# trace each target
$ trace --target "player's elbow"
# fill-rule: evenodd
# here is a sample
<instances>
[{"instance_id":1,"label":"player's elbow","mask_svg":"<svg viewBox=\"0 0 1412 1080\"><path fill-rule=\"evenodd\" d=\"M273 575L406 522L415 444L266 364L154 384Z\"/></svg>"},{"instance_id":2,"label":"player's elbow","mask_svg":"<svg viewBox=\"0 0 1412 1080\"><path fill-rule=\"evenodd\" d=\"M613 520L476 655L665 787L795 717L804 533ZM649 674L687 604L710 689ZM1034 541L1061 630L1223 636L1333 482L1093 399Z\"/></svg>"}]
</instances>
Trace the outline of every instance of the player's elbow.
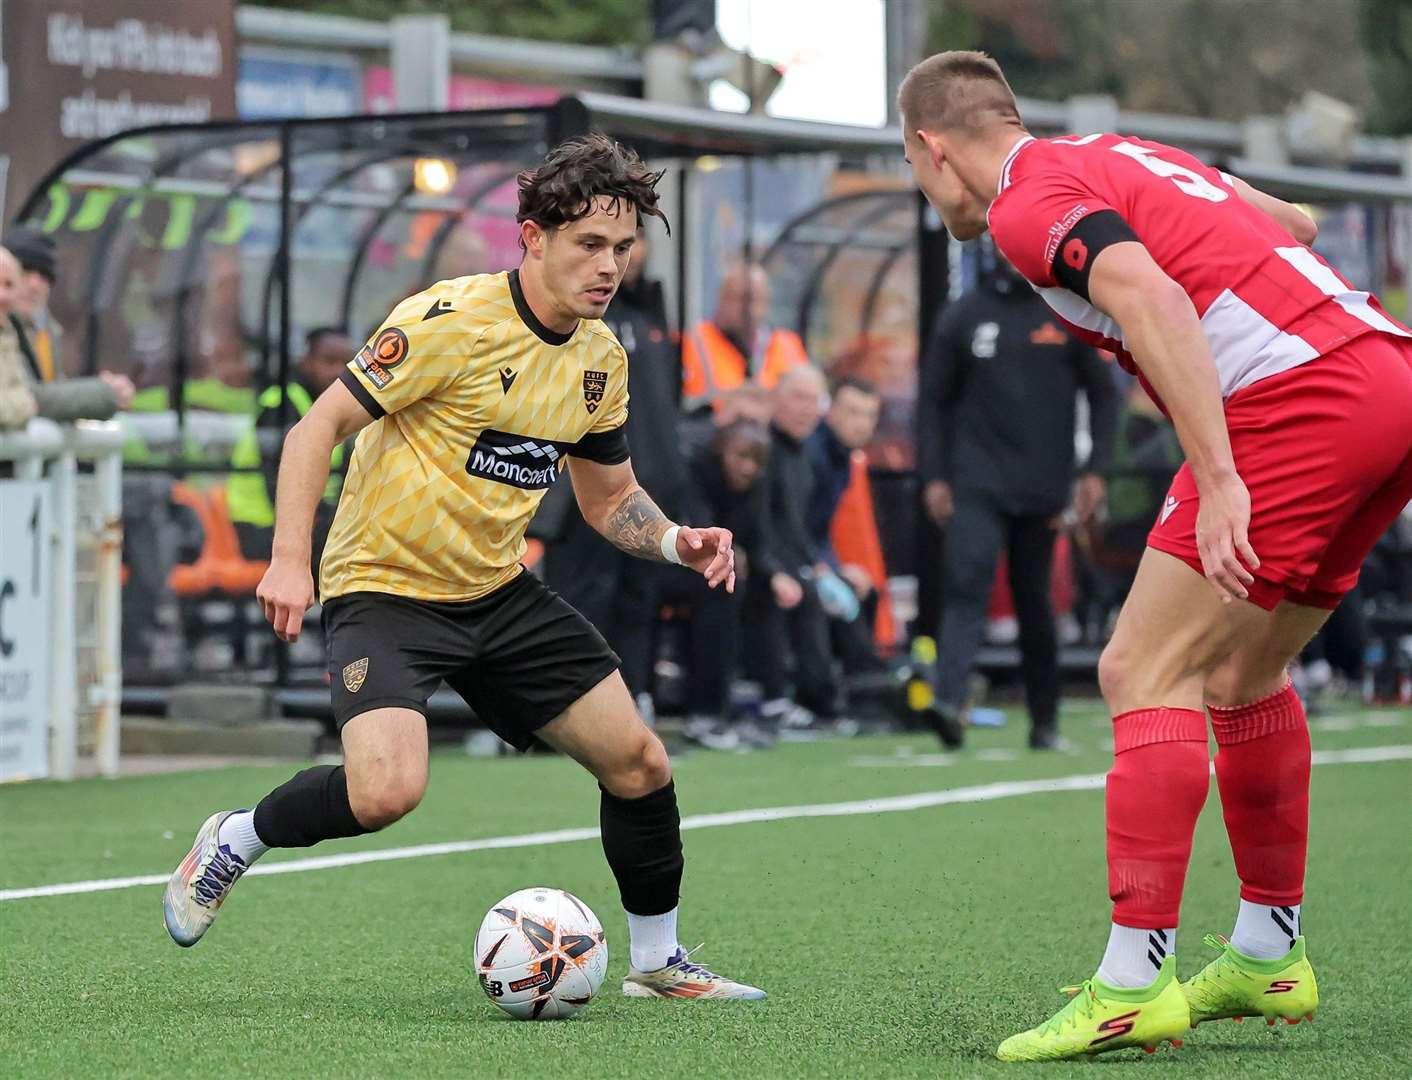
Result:
<instances>
[{"instance_id":1,"label":"player's elbow","mask_svg":"<svg viewBox=\"0 0 1412 1080\"><path fill-rule=\"evenodd\" d=\"M1296 207L1291 207L1290 220L1287 225L1288 230L1297 242L1307 246L1313 244L1318 234L1318 225L1311 217Z\"/></svg>"}]
</instances>

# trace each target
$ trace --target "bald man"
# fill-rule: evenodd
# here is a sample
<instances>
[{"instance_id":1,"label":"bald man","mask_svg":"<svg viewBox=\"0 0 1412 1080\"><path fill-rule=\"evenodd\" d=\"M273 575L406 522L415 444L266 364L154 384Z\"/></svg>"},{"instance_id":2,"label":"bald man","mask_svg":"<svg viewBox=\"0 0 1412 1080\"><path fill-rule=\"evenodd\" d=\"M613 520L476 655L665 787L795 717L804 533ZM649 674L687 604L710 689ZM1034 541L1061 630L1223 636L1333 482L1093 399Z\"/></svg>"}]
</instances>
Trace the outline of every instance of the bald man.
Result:
<instances>
[{"instance_id":1,"label":"bald man","mask_svg":"<svg viewBox=\"0 0 1412 1080\"><path fill-rule=\"evenodd\" d=\"M772 389L785 371L809 364L803 342L794 331L767 327L772 292L768 275L760 264L741 260L730 265L720 283L714 317L696 324L684 337L682 355L683 377L683 403L688 409L708 407L717 409L739 388L752 382Z\"/></svg>"}]
</instances>

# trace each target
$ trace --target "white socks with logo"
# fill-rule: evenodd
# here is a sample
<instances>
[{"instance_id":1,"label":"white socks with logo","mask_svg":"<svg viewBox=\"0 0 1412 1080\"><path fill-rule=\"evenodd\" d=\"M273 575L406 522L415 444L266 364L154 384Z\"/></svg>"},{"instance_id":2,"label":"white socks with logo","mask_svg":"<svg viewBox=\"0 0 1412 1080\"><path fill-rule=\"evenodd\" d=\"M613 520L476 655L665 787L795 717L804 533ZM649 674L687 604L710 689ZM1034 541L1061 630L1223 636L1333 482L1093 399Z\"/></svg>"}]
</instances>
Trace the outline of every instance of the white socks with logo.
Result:
<instances>
[{"instance_id":1,"label":"white socks with logo","mask_svg":"<svg viewBox=\"0 0 1412 1080\"><path fill-rule=\"evenodd\" d=\"M1148 986L1155 980L1165 957L1175 950L1177 928L1151 930L1127 927L1114 923L1111 927L1109 943L1096 977L1111 987L1133 989Z\"/></svg>"},{"instance_id":2,"label":"white socks with logo","mask_svg":"<svg viewBox=\"0 0 1412 1080\"><path fill-rule=\"evenodd\" d=\"M226 846L248 866L269 850L255 831L253 811L241 810L231 813L219 826L217 838L218 843Z\"/></svg>"},{"instance_id":3,"label":"white socks with logo","mask_svg":"<svg viewBox=\"0 0 1412 1080\"><path fill-rule=\"evenodd\" d=\"M1293 947L1294 941L1301 933L1301 905L1273 906L1251 903L1242 898L1230 943L1239 952L1255 959L1277 959L1282 957Z\"/></svg>"},{"instance_id":4,"label":"white socks with logo","mask_svg":"<svg viewBox=\"0 0 1412 1080\"><path fill-rule=\"evenodd\" d=\"M654 971L665 967L679 948L677 937L677 907L666 913L654 916L641 916L626 913L630 942L630 961L633 969L642 972Z\"/></svg>"}]
</instances>

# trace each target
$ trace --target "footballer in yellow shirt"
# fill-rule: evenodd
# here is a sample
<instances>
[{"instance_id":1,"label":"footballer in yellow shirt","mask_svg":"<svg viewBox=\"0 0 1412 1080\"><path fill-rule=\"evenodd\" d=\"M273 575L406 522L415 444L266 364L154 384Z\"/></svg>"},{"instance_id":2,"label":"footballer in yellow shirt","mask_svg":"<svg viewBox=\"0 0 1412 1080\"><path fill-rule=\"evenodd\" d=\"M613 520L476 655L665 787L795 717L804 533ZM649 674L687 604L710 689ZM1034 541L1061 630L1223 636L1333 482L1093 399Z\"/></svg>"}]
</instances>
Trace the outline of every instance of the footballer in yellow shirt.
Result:
<instances>
[{"instance_id":1,"label":"footballer in yellow shirt","mask_svg":"<svg viewBox=\"0 0 1412 1080\"><path fill-rule=\"evenodd\" d=\"M279 474L272 561L256 595L280 638L295 640L315 595L309 566L311 525L334 445L359 434L320 570L334 717L342 734L344 764L305 769L248 810L218 811L206 820L164 894L164 922L177 943L190 947L203 936L243 872L270 847L301 847L384 828L416 808L428 777L427 701L443 679L467 701L481 722L519 750L539 738L587 767L601 786L601 840L627 913L631 952L622 992L637 997L758 999L764 992L689 962L675 932L683 856L671 766L661 742L640 719L618 669L619 659L587 620L520 565L526 528L545 491L567 466L584 519L623 551L651 560L684 564L716 587L734 590L734 555L728 530L675 525L636 483L623 430L628 407L625 351L600 320L620 283L643 216L662 218L655 186L661 175L610 138L594 135L566 141L518 181L522 262L517 271L442 281L402 302L286 438ZM543 981L532 988L534 1015L547 1008L566 965L546 956Z\"/></svg>"}]
</instances>

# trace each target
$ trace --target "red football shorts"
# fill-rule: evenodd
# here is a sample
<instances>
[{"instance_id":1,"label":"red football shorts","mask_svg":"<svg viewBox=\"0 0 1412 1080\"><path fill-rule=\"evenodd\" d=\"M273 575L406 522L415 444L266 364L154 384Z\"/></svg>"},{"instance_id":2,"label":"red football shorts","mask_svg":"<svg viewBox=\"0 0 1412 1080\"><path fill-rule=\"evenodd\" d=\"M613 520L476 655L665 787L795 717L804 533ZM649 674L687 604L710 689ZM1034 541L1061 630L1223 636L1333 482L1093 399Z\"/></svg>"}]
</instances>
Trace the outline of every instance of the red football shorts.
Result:
<instances>
[{"instance_id":1,"label":"red football shorts","mask_svg":"<svg viewBox=\"0 0 1412 1080\"><path fill-rule=\"evenodd\" d=\"M1306 364L1262 380L1233 394L1224 405L1235 465L1251 496L1250 544L1262 563L1249 590L1249 600L1270 611L1282 601L1331 609L1356 585L1363 560L1412 498L1412 340L1372 332ZM1197 488L1189 467L1184 464L1174 480L1147 545L1175 556L1202 572L1195 536L1198 502Z\"/></svg>"}]
</instances>

